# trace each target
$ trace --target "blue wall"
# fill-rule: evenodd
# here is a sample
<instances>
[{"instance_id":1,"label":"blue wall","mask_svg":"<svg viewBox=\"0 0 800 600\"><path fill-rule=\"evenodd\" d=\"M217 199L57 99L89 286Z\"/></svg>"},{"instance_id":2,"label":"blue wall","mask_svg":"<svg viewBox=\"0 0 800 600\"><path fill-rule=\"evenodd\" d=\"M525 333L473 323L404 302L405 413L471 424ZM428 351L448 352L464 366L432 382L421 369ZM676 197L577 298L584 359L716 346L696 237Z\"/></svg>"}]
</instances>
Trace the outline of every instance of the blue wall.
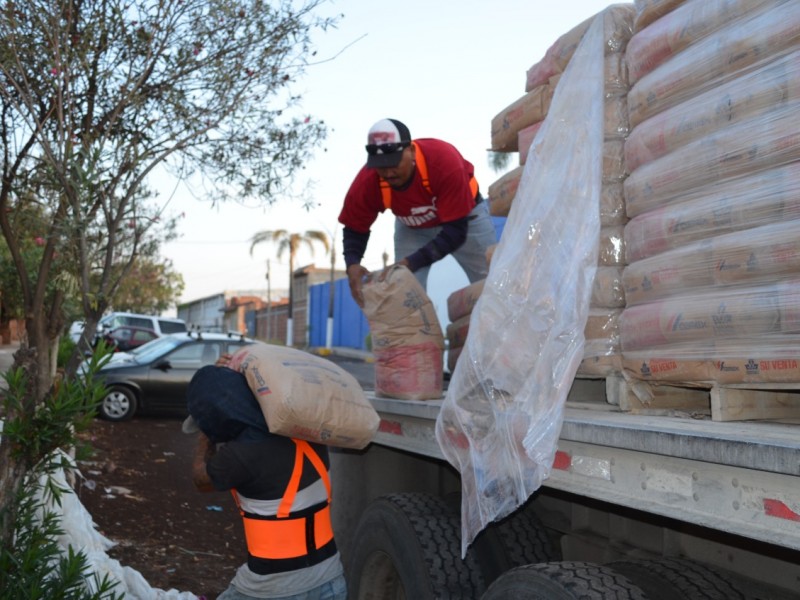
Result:
<instances>
[{"instance_id":1,"label":"blue wall","mask_svg":"<svg viewBox=\"0 0 800 600\"><path fill-rule=\"evenodd\" d=\"M352 298L347 279L338 279L334 284L333 338L332 345L336 347L347 347L366 350L366 338L369 333L369 326L364 314ZM309 345L315 347L326 347L327 323L331 285L329 281L321 284L311 286L309 292L310 299L309 310Z\"/></svg>"}]
</instances>

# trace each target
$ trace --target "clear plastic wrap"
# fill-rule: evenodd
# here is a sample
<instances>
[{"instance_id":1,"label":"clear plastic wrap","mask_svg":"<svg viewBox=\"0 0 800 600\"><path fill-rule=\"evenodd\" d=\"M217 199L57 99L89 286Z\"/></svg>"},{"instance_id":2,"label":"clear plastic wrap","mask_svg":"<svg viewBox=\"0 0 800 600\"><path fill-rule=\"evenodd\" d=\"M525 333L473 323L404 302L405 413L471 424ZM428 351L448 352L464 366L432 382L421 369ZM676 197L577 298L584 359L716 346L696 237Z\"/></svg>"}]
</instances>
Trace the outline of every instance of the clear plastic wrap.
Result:
<instances>
[{"instance_id":1,"label":"clear plastic wrap","mask_svg":"<svg viewBox=\"0 0 800 600\"><path fill-rule=\"evenodd\" d=\"M757 68L662 112L642 122L631 132L626 141L625 152L626 167L632 172L641 165L648 163L688 143L750 118L768 119L771 112L786 104L800 99L800 50L762 62Z\"/></svg>"},{"instance_id":2,"label":"clear plastic wrap","mask_svg":"<svg viewBox=\"0 0 800 600\"><path fill-rule=\"evenodd\" d=\"M606 56L604 69L605 79L605 95L626 94L630 86L626 56L624 52L615 52ZM626 120L627 118L627 106L626 108Z\"/></svg>"},{"instance_id":3,"label":"clear plastic wrap","mask_svg":"<svg viewBox=\"0 0 800 600\"><path fill-rule=\"evenodd\" d=\"M607 356L620 352L619 328L619 319L622 309L590 308L587 321L584 331L585 341L584 358L599 356Z\"/></svg>"},{"instance_id":4,"label":"clear plastic wrap","mask_svg":"<svg viewBox=\"0 0 800 600\"><path fill-rule=\"evenodd\" d=\"M603 156L602 179L603 183L608 184L613 184L623 181L628 175L624 159L624 139L620 137L612 138L606 137L602 151Z\"/></svg>"},{"instance_id":5,"label":"clear plastic wrap","mask_svg":"<svg viewBox=\"0 0 800 600\"><path fill-rule=\"evenodd\" d=\"M623 183L627 205L645 204L655 207L666 200L707 184L800 160L800 131L798 117L800 113L800 100L779 106L767 115L753 117L694 141L654 161L641 166L628 176Z\"/></svg>"},{"instance_id":6,"label":"clear plastic wrap","mask_svg":"<svg viewBox=\"0 0 800 600\"><path fill-rule=\"evenodd\" d=\"M601 225L604 227L618 225L624 225L627 220L623 186L620 181L615 183L604 183L601 192L601 205L600 209Z\"/></svg>"},{"instance_id":7,"label":"clear plastic wrap","mask_svg":"<svg viewBox=\"0 0 800 600\"><path fill-rule=\"evenodd\" d=\"M623 280L626 301L628 306L650 302L673 296L690 294L699 288L713 286L718 288L735 285L752 285L774 281L800 274L800 220L770 224L710 238L689 244L630 264L624 269Z\"/></svg>"},{"instance_id":8,"label":"clear plastic wrap","mask_svg":"<svg viewBox=\"0 0 800 600\"><path fill-rule=\"evenodd\" d=\"M613 139L621 139L627 137L629 130L627 104L626 96L622 94L607 95L605 106L604 131L606 140Z\"/></svg>"},{"instance_id":9,"label":"clear plastic wrap","mask_svg":"<svg viewBox=\"0 0 800 600\"><path fill-rule=\"evenodd\" d=\"M650 209L634 217L625 227L624 233L626 261L630 263L688 244L694 241L782 221L800 220L800 161L787 165L750 174L746 176L710 184L679 196L680 202L667 203L657 209L647 204L628 205L628 209Z\"/></svg>"},{"instance_id":10,"label":"clear plastic wrap","mask_svg":"<svg viewBox=\"0 0 800 600\"><path fill-rule=\"evenodd\" d=\"M607 267L620 266L624 264L625 251L624 242L624 228L621 226L614 226L610 227L603 227L600 232L599 245L598 265Z\"/></svg>"},{"instance_id":11,"label":"clear plastic wrap","mask_svg":"<svg viewBox=\"0 0 800 600\"><path fill-rule=\"evenodd\" d=\"M593 286L591 301L592 308L621 308L625 306L624 288L622 283L623 267L614 267L600 266L597 270Z\"/></svg>"},{"instance_id":12,"label":"clear plastic wrap","mask_svg":"<svg viewBox=\"0 0 800 600\"><path fill-rule=\"evenodd\" d=\"M773 6L786 0L690 0L666 13L662 17L645 28L638 27L629 42L626 51L629 68L629 77L632 84L667 60L687 47L749 11L759 9L765 5ZM637 9L644 2L637 2Z\"/></svg>"},{"instance_id":13,"label":"clear plastic wrap","mask_svg":"<svg viewBox=\"0 0 800 600\"><path fill-rule=\"evenodd\" d=\"M446 459L460 471L462 484L462 553L485 525L512 512L530 496L550 474L563 418L563 406L584 351L584 333L598 257L604 101L603 78L603 13L594 19L562 77L548 115L534 141L502 237L492 259L490 273L472 315L469 335L461 353L436 424L436 437Z\"/></svg>"},{"instance_id":14,"label":"clear plastic wrap","mask_svg":"<svg viewBox=\"0 0 800 600\"><path fill-rule=\"evenodd\" d=\"M665 62L635 83L628 94L631 127L635 128L639 123L668 108L684 102L689 98L738 76L769 57L795 48L800 39L800 2L786 2L764 12L748 12Z\"/></svg>"}]
</instances>

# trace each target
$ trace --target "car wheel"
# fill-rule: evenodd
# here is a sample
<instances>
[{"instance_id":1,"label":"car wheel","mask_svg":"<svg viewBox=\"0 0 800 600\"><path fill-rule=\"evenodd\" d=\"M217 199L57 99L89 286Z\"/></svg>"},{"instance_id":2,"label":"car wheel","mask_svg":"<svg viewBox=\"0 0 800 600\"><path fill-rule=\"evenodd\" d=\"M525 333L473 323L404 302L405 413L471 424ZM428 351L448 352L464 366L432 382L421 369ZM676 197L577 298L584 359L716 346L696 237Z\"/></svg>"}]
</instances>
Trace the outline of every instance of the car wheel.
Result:
<instances>
[{"instance_id":1,"label":"car wheel","mask_svg":"<svg viewBox=\"0 0 800 600\"><path fill-rule=\"evenodd\" d=\"M119 386L115 386L110 388L102 400L98 409L99 415L104 419L110 421L122 421L129 420L135 413L137 406L137 400L134 394L130 389Z\"/></svg>"}]
</instances>

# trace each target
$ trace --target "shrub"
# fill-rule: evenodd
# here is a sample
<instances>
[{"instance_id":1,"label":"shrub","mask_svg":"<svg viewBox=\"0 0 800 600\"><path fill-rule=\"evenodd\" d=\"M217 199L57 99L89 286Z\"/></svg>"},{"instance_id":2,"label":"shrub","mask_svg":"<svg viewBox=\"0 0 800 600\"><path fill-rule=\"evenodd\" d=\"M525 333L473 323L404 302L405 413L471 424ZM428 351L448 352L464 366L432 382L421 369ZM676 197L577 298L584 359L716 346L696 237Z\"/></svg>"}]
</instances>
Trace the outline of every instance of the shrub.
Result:
<instances>
[{"instance_id":1,"label":"shrub","mask_svg":"<svg viewBox=\"0 0 800 600\"><path fill-rule=\"evenodd\" d=\"M124 596L113 592L116 583L90 572L86 555L71 548L64 553L58 543L58 536L63 534L59 513L53 508L60 505L63 494L74 493L56 477L61 471L68 472L75 465L62 450L75 449L78 456L86 456L88 449L79 445L76 433L87 428L94 416L104 390L102 383L96 382L93 375L109 357L99 354L87 360L87 368L83 376L68 379L53 388L51 393L32 414L25 410L29 383L24 369L13 369L4 375L8 390L2 398L2 409L5 416L2 441L20 464L28 465L29 469L16 495L0 515L1 520L13 519L12 539L0 539L0 600L47 600L55 598L66 600L117 600Z\"/></svg>"}]
</instances>

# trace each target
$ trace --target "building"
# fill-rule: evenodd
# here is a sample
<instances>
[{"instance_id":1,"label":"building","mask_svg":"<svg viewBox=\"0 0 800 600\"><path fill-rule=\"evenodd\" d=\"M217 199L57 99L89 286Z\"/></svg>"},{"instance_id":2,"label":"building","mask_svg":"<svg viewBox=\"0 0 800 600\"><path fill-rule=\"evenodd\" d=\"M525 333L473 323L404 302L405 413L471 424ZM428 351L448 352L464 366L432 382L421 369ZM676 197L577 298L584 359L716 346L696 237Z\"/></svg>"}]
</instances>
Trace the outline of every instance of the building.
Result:
<instances>
[{"instance_id":1,"label":"building","mask_svg":"<svg viewBox=\"0 0 800 600\"><path fill-rule=\"evenodd\" d=\"M344 278L346 277L346 271L327 268L319 268L312 265L297 268L293 273L292 346L303 347L308 346L309 308L309 288L314 285ZM287 340L287 325L289 314L288 300L284 303L273 303L257 311L255 317L257 337L264 340L282 342Z\"/></svg>"},{"instance_id":2,"label":"building","mask_svg":"<svg viewBox=\"0 0 800 600\"><path fill-rule=\"evenodd\" d=\"M290 314L287 290L270 290L272 301L268 302L266 290L246 291L228 291L178 305L177 316L185 321L189 329L219 332L240 332L256 339L274 343L287 343L288 323ZM302 347L308 346L309 312L309 288L315 285L346 278L346 271L308 265L297 269L293 272L292 345Z\"/></svg>"},{"instance_id":3,"label":"building","mask_svg":"<svg viewBox=\"0 0 800 600\"><path fill-rule=\"evenodd\" d=\"M251 335L256 335L255 317L251 317L251 323L248 322L247 312L255 313L267 305L267 290L252 290L236 291L228 290L223 292L177 305L177 316L185 321L189 329L216 332L223 332L234 331ZM285 290L273 290L269 293L275 298L284 297L288 295Z\"/></svg>"}]
</instances>

